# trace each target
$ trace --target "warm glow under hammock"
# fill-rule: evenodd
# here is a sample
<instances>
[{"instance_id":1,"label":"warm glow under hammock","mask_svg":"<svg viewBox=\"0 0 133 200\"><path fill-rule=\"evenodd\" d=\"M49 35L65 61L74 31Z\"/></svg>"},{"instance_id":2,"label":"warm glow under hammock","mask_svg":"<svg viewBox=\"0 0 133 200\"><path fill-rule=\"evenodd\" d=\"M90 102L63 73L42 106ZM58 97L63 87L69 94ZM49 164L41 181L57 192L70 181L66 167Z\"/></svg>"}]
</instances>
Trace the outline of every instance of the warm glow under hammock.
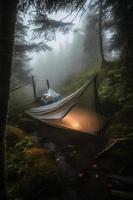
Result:
<instances>
[{"instance_id":1,"label":"warm glow under hammock","mask_svg":"<svg viewBox=\"0 0 133 200\"><path fill-rule=\"evenodd\" d=\"M31 110L26 111L26 113L34 118L35 118L52 126L57 126L55 127L70 129L75 130L86 133L95 134L97 133L101 126L101 122L100 118L94 111L94 109L89 108L89 96L87 95L91 95L87 93L88 89L88 88L94 79L94 76L90 81L86 83L77 90L72 94L66 97L59 101L45 106L41 106L33 108L29 109ZM95 103L95 97L91 100L93 101L93 106ZM79 102L79 101L82 101L82 107ZM85 99L86 103L82 100ZM92 98L92 93L91 96Z\"/></svg>"}]
</instances>

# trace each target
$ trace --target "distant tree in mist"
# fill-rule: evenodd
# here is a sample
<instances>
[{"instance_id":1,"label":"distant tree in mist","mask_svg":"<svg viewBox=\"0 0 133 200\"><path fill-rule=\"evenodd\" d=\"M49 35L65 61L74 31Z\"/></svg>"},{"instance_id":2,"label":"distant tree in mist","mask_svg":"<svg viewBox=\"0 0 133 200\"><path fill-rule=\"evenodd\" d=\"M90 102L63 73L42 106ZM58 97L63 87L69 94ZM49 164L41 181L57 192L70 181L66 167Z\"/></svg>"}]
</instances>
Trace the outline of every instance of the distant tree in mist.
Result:
<instances>
[{"instance_id":1,"label":"distant tree in mist","mask_svg":"<svg viewBox=\"0 0 133 200\"><path fill-rule=\"evenodd\" d=\"M86 17L86 26L85 31L84 48L85 53L86 51L87 57L86 63L87 63L92 66L96 64L100 63L101 59L100 47L99 38L99 24L98 26L99 21L95 10L91 10L90 13L89 11Z\"/></svg>"},{"instance_id":2,"label":"distant tree in mist","mask_svg":"<svg viewBox=\"0 0 133 200\"><path fill-rule=\"evenodd\" d=\"M54 87L54 89L58 89L63 83L65 81L70 78L74 75L79 73L84 70L94 66L102 61L101 60L100 50L99 39L99 33L98 20L96 15L95 12L88 12L83 18L80 22L82 23L78 24L77 24L76 28L74 28L71 34L66 36L67 39L64 38L64 42L63 43L61 42L58 49L54 49L54 47L52 52L45 54L40 55L34 64L34 71L36 75L40 78L40 83L38 82L39 87L42 87L41 78L42 80L41 76L43 75L43 79L49 79L51 83L52 87ZM43 80L44 84L45 86L45 80L44 82Z\"/></svg>"},{"instance_id":3,"label":"distant tree in mist","mask_svg":"<svg viewBox=\"0 0 133 200\"><path fill-rule=\"evenodd\" d=\"M29 65L29 61L30 59L26 52L26 49L23 49L22 47L27 44L25 37L26 37L27 33L28 27L25 26L22 17L19 15L18 14L16 25L15 39L14 50L13 61L12 74L11 79L11 83L10 87L13 88L19 85L24 82L28 82L29 80L29 74L31 70L28 65Z\"/></svg>"}]
</instances>

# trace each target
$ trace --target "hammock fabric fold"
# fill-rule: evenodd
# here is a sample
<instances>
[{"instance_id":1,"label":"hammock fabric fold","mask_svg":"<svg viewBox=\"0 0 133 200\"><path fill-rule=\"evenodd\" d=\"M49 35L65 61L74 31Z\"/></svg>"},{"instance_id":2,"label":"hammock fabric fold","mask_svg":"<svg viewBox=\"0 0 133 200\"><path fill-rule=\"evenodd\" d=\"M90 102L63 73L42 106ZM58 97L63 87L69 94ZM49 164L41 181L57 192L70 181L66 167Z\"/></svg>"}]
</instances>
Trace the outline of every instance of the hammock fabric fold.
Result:
<instances>
[{"instance_id":1,"label":"hammock fabric fold","mask_svg":"<svg viewBox=\"0 0 133 200\"><path fill-rule=\"evenodd\" d=\"M72 94L62 99L57 102L44 106L42 106L30 109L31 110L26 111L26 113L35 118L43 120L51 119L62 119L71 109L76 103L81 95L82 95L89 85L93 79L90 80L90 81L86 83L77 90Z\"/></svg>"},{"instance_id":2,"label":"hammock fabric fold","mask_svg":"<svg viewBox=\"0 0 133 200\"><path fill-rule=\"evenodd\" d=\"M25 112L32 117L41 121L51 126L72 130L79 131L77 132L82 132L91 134L96 135L101 126L101 121L96 113L92 112L87 108L82 108L77 106L80 101L81 97L83 97L86 92L89 86L95 79L95 77L94 76L91 80L86 83L73 93L70 95L54 103L48 104L50 105L41 106L29 109L29 110ZM87 102L92 99L88 99L88 98L90 98L87 96Z\"/></svg>"}]
</instances>

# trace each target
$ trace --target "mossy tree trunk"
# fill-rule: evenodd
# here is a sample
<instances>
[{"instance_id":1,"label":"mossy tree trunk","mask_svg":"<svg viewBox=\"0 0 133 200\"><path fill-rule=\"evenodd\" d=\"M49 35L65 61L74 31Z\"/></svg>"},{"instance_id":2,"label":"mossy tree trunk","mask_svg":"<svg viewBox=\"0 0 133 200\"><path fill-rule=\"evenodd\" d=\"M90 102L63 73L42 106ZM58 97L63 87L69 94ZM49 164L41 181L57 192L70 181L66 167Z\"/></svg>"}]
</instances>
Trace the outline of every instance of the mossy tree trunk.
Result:
<instances>
[{"instance_id":1,"label":"mossy tree trunk","mask_svg":"<svg viewBox=\"0 0 133 200\"><path fill-rule=\"evenodd\" d=\"M16 14L17 0L1 0L0 3L0 199L2 200L6 200L7 198L6 183L6 159L5 154L6 156L5 145L5 130L7 115L8 102L9 94L9 90L11 71L12 62L13 48L14 36L15 24Z\"/></svg>"}]
</instances>

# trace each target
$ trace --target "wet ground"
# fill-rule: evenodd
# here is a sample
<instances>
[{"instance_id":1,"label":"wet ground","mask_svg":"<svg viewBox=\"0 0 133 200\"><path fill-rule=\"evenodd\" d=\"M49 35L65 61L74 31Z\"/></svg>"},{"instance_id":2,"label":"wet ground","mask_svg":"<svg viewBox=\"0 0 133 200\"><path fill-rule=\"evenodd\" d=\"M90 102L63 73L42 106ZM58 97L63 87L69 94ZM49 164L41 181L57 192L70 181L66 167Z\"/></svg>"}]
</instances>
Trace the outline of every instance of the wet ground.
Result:
<instances>
[{"instance_id":1,"label":"wet ground","mask_svg":"<svg viewBox=\"0 0 133 200\"><path fill-rule=\"evenodd\" d=\"M62 191L64 191L60 193L60 199L63 200L100 200L108 199L110 195L108 186L106 182L104 174L101 170L97 164L94 159L96 155L101 149L103 145L103 138L99 135L95 136L84 133L80 133L56 128L50 127L39 122L38 122L37 126L39 127L38 132L34 132L34 136L37 137L41 145L45 147L49 148L49 150L55 152L56 159L59 164L60 170L60 176L62 183Z\"/></svg>"}]
</instances>

